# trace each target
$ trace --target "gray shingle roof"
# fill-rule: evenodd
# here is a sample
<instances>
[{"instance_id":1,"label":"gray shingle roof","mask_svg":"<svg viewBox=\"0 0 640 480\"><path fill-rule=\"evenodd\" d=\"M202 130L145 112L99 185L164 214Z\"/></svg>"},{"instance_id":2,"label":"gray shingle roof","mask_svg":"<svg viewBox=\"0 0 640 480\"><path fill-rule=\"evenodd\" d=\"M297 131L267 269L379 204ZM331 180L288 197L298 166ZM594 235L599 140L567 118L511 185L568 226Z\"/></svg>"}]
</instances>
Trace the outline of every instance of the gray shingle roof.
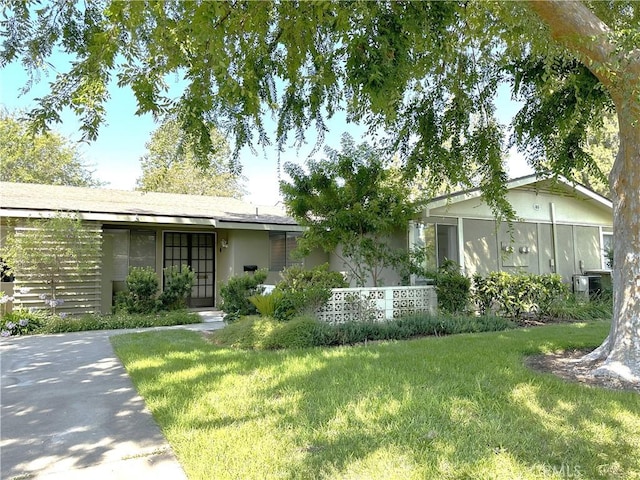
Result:
<instances>
[{"instance_id":1,"label":"gray shingle roof","mask_svg":"<svg viewBox=\"0 0 640 480\"><path fill-rule=\"evenodd\" d=\"M296 225L295 220L288 216L283 208L276 206L260 206L229 197L218 197L117 190L98 188L59 186L0 182L0 207L4 210L31 210L35 212L70 211L88 214L141 215L186 218L211 219L219 221L249 223L287 225Z\"/></svg>"}]
</instances>

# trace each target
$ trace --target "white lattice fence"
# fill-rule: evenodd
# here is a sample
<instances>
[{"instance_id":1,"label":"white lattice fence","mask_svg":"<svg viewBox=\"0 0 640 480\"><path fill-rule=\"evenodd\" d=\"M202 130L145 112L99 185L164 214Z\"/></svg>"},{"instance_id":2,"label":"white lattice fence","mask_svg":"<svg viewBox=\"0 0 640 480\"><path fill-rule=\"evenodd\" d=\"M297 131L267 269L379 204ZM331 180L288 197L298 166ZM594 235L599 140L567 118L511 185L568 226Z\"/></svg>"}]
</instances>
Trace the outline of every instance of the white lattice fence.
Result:
<instances>
[{"instance_id":1,"label":"white lattice fence","mask_svg":"<svg viewBox=\"0 0 640 480\"><path fill-rule=\"evenodd\" d=\"M417 313L424 313L435 314L437 309L437 298L434 286L398 286L392 287L348 288L332 289L332 298L316 313L320 319L329 323L341 323L349 321L374 320L379 321L390 320Z\"/></svg>"}]
</instances>

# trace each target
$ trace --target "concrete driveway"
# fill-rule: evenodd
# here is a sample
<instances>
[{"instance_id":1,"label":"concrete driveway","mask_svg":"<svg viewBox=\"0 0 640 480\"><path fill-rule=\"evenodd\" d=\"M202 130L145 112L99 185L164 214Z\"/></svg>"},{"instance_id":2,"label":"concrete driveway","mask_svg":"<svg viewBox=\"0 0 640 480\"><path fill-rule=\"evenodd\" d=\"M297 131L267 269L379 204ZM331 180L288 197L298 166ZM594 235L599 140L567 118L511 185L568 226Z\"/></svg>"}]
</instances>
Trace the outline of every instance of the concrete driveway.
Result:
<instances>
[{"instance_id":1,"label":"concrete driveway","mask_svg":"<svg viewBox=\"0 0 640 480\"><path fill-rule=\"evenodd\" d=\"M88 332L53 335L3 338L0 342L1 383L0 476L4 480L30 478L53 480L93 479L180 480L186 478L170 447L113 351L109 339L112 335L147 330L129 330ZM199 330L212 330L224 326L221 320L188 326L172 327Z\"/></svg>"}]
</instances>

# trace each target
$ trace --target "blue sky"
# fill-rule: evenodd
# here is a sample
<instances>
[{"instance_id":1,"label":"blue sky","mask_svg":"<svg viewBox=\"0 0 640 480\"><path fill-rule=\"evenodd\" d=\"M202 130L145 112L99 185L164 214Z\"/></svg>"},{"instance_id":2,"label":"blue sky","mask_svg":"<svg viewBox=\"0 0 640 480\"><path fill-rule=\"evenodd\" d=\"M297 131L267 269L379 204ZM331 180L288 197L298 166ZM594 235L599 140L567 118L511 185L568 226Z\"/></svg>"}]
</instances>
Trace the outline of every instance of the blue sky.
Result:
<instances>
[{"instance_id":1,"label":"blue sky","mask_svg":"<svg viewBox=\"0 0 640 480\"><path fill-rule=\"evenodd\" d=\"M101 127L98 139L90 144L83 143L80 148L86 163L95 173L95 177L107 183L107 188L131 190L135 187L136 180L141 174L139 158L145 153L145 143L149 140L151 132L157 127L150 115L135 116L136 104L133 94L129 88L120 89L114 84L110 90L111 98L106 106L106 124ZM241 152L240 160L247 180L246 185L248 193L246 200L256 204L274 204L279 200L277 168L277 153L275 148L270 148L265 151L259 148L256 155L247 148ZM55 77L55 71L43 73L39 83L33 85L32 89L24 95L19 94L29 78L20 64L12 63L0 71L0 104L10 110L28 110L36 105L34 99L47 93L49 84ZM344 114L338 113L328 122L329 132L325 138L325 145L338 146L340 136L346 131L357 139L366 140L364 127L347 123ZM69 110L62 113L62 122L52 128L73 141L79 141L81 136L78 129L79 121ZM281 154L281 161L303 162L312 150L315 135L310 128L308 145L298 151L293 146ZM517 110L518 105L509 101L507 94L500 100L499 111L500 121L507 122ZM518 155L512 155L510 162L510 176L516 177L530 172Z\"/></svg>"}]
</instances>

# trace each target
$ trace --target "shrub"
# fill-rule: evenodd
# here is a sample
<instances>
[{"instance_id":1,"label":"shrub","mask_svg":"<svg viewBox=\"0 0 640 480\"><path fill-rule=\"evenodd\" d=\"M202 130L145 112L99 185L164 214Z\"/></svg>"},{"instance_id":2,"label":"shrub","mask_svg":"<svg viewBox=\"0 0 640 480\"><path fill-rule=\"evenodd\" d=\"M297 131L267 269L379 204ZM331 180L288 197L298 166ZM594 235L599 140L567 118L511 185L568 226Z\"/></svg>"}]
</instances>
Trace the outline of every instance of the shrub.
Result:
<instances>
[{"instance_id":1,"label":"shrub","mask_svg":"<svg viewBox=\"0 0 640 480\"><path fill-rule=\"evenodd\" d=\"M96 315L86 315L75 317L70 316L66 317L54 316L47 317L43 324L36 333L46 333L50 334L83 331L106 330L132 328L143 328L159 326L186 325L185 324L199 323L201 320L197 314L183 310L174 310L176 311L158 313L153 315L129 314L121 312L117 314L104 316Z\"/></svg>"},{"instance_id":2,"label":"shrub","mask_svg":"<svg viewBox=\"0 0 640 480\"><path fill-rule=\"evenodd\" d=\"M116 297L116 311L132 313L151 313L156 311L156 298L158 294L159 286L158 278L153 268L147 267L131 267L126 280L127 291L118 293Z\"/></svg>"},{"instance_id":3,"label":"shrub","mask_svg":"<svg viewBox=\"0 0 640 480\"><path fill-rule=\"evenodd\" d=\"M375 340L401 340L424 335L442 335L503 330L514 327L509 320L501 317L445 316L434 317L417 315L396 320L383 322L348 322L331 325L309 316L296 317L287 322L282 322L266 317L245 317L221 330L212 333L211 337L214 343L226 346L249 349L303 348L317 346L351 345Z\"/></svg>"},{"instance_id":4,"label":"shrub","mask_svg":"<svg viewBox=\"0 0 640 480\"><path fill-rule=\"evenodd\" d=\"M221 287L220 294L222 301L221 309L225 312L225 321L235 321L241 316L254 315L258 312L254 304L248 299L255 295L263 293L264 288L260 285L266 280L267 274L266 270L259 270L252 274L246 274L230 278L228 282Z\"/></svg>"},{"instance_id":5,"label":"shrub","mask_svg":"<svg viewBox=\"0 0 640 480\"><path fill-rule=\"evenodd\" d=\"M260 294L249 297L249 301L253 304L261 316L273 317L283 299L283 293L278 291L274 291L269 294Z\"/></svg>"},{"instance_id":6,"label":"shrub","mask_svg":"<svg viewBox=\"0 0 640 480\"><path fill-rule=\"evenodd\" d=\"M165 283L163 291L159 298L162 310L174 310L186 308L186 301L190 294L195 280L195 275L188 265L183 265L182 268L175 266L169 267L164 269L164 275Z\"/></svg>"},{"instance_id":7,"label":"shrub","mask_svg":"<svg viewBox=\"0 0 640 480\"><path fill-rule=\"evenodd\" d=\"M425 277L433 279L437 295L438 310L446 314L459 314L468 311L471 300L471 280L460 272L460 267L456 262L446 259L436 272L422 271L421 275Z\"/></svg>"},{"instance_id":8,"label":"shrub","mask_svg":"<svg viewBox=\"0 0 640 480\"><path fill-rule=\"evenodd\" d=\"M265 335L261 346L265 349L309 348L318 345L318 341L323 337L319 335L317 331L323 328L321 323L313 317L307 316L303 316L294 318L287 322L278 322L268 335Z\"/></svg>"},{"instance_id":9,"label":"shrub","mask_svg":"<svg viewBox=\"0 0 640 480\"><path fill-rule=\"evenodd\" d=\"M329 264L324 264L308 270L300 266L292 266L284 270L281 274L282 279L276 286L276 291L282 294L274 316L281 320L286 320L296 315L311 314L327 302L331 295L331 289L349 287L341 273L329 271Z\"/></svg>"},{"instance_id":10,"label":"shrub","mask_svg":"<svg viewBox=\"0 0 640 480\"><path fill-rule=\"evenodd\" d=\"M438 308L444 312L449 313L461 313L468 310L470 298L470 289L471 283L470 279L463 275L459 274L441 274L436 277L436 290L438 302Z\"/></svg>"},{"instance_id":11,"label":"shrub","mask_svg":"<svg viewBox=\"0 0 640 480\"><path fill-rule=\"evenodd\" d=\"M3 336L26 335L39 332L45 322L46 314L40 311L31 311L21 308L16 308L11 312L3 314L0 321L0 335Z\"/></svg>"},{"instance_id":12,"label":"shrub","mask_svg":"<svg viewBox=\"0 0 640 480\"><path fill-rule=\"evenodd\" d=\"M562 283L560 275L554 274L511 274L504 272L492 272L486 278L476 274L473 279L476 302L481 314L493 312L515 319L528 315L534 315L541 318L548 315L553 304L558 301L566 299L568 295L568 287Z\"/></svg>"},{"instance_id":13,"label":"shrub","mask_svg":"<svg viewBox=\"0 0 640 480\"><path fill-rule=\"evenodd\" d=\"M134 314L150 314L158 311L162 311L182 309L186 307L186 300L190 294L196 276L186 264L181 267L173 266L164 269L165 285L163 291L159 294L159 281L154 269L150 267L131 267L126 280L127 291L116 294L115 311Z\"/></svg>"}]
</instances>

